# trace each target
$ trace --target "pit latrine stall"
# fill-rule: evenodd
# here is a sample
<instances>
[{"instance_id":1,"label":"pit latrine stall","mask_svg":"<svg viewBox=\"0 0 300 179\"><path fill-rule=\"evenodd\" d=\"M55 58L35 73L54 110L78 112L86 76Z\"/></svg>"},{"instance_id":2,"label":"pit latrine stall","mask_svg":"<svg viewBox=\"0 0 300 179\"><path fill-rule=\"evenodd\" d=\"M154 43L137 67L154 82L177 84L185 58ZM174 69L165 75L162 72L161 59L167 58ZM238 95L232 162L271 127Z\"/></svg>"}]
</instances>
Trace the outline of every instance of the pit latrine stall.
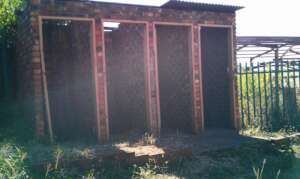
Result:
<instances>
[{"instance_id":1,"label":"pit latrine stall","mask_svg":"<svg viewBox=\"0 0 300 179\"><path fill-rule=\"evenodd\" d=\"M36 132L39 137L49 134L50 140L107 140L112 135L123 135L133 131L141 133L150 132L157 135L170 132L198 133L206 129L219 128L236 129L240 128L236 96L236 85L234 76L235 64L235 11L241 8L236 6L208 4L185 1L171 0L161 6L146 6L87 1L31 0L22 14L23 18L19 21L18 44L18 78L20 89L20 94L33 104Z\"/></svg>"}]
</instances>

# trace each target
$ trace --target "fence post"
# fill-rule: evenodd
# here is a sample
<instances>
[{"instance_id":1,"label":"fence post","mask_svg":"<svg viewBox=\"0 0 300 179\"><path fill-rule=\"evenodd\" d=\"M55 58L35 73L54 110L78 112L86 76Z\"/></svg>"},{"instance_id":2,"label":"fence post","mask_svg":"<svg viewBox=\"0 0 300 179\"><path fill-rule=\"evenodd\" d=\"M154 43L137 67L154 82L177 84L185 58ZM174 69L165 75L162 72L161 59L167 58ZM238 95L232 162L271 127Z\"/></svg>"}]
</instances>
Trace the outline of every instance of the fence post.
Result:
<instances>
[{"instance_id":1,"label":"fence post","mask_svg":"<svg viewBox=\"0 0 300 179\"><path fill-rule=\"evenodd\" d=\"M264 76L264 86L265 102L265 122L264 126L267 127L268 121L268 101L267 90L266 75L266 63L264 63L264 69L263 67L264 73L263 72Z\"/></svg>"},{"instance_id":2,"label":"fence post","mask_svg":"<svg viewBox=\"0 0 300 179\"><path fill-rule=\"evenodd\" d=\"M243 127L259 127L276 131L287 126L294 127L300 126L298 104L297 94L300 87L300 61L285 61L281 60L274 64L274 62L257 62L257 72L254 63L245 63L245 70L240 62L239 66L240 102L241 118Z\"/></svg>"},{"instance_id":3,"label":"fence post","mask_svg":"<svg viewBox=\"0 0 300 179\"><path fill-rule=\"evenodd\" d=\"M288 102L290 99L290 72L289 67L290 69L289 63L287 60L287 84L288 88L287 101L287 107L286 105L287 109L289 109L290 109L290 104ZM289 112L291 111L288 110L287 112L287 117L288 125L290 125L290 119L289 121L290 116Z\"/></svg>"},{"instance_id":4,"label":"fence post","mask_svg":"<svg viewBox=\"0 0 300 179\"><path fill-rule=\"evenodd\" d=\"M257 66L258 70L257 68L258 82L258 91L259 101L260 117L259 124L261 127L262 123L262 117L263 119L262 110L262 103L261 88L261 84L260 80L261 80L260 76L261 78L260 73L260 64L261 63L257 62Z\"/></svg>"},{"instance_id":5,"label":"fence post","mask_svg":"<svg viewBox=\"0 0 300 179\"><path fill-rule=\"evenodd\" d=\"M249 89L248 84L248 67L247 62L245 67L246 69L246 75L245 73L246 79L246 93L247 107L247 124L249 127L251 119L250 115L251 117L250 111L249 98L249 94L248 87Z\"/></svg>"},{"instance_id":6,"label":"fence post","mask_svg":"<svg viewBox=\"0 0 300 179\"><path fill-rule=\"evenodd\" d=\"M270 62L269 65L269 73L270 89L270 97L271 105L270 103L271 107L271 117L269 121L269 125L271 125L270 127L272 127L272 121L273 116L274 112L273 101L273 88L272 73L272 62Z\"/></svg>"},{"instance_id":7,"label":"fence post","mask_svg":"<svg viewBox=\"0 0 300 179\"><path fill-rule=\"evenodd\" d=\"M293 81L294 93L296 96L296 71L295 62L293 62L293 69L292 67L293 71Z\"/></svg>"},{"instance_id":8,"label":"fence post","mask_svg":"<svg viewBox=\"0 0 300 179\"><path fill-rule=\"evenodd\" d=\"M282 87L282 121L285 117L285 92L284 77L284 67L283 69L284 65L284 63L285 62L281 61L281 79L282 77L281 81L282 85L281 83Z\"/></svg>"},{"instance_id":9,"label":"fence post","mask_svg":"<svg viewBox=\"0 0 300 179\"><path fill-rule=\"evenodd\" d=\"M242 84L243 86L242 79L242 66L240 62L239 67L239 71L240 87L240 106L242 121L241 120L242 124L242 128L246 127L245 126L244 120L244 116L243 101L243 91Z\"/></svg>"},{"instance_id":10,"label":"fence post","mask_svg":"<svg viewBox=\"0 0 300 179\"><path fill-rule=\"evenodd\" d=\"M274 76L275 80L275 114L276 119L278 119L279 115L279 82L278 78L279 74L278 71L279 73L278 59L279 61L278 53L278 49L276 49L275 52L275 60L274 58L275 64L275 68L274 72L275 72ZM276 121L275 120L276 124L276 126L279 121L277 120Z\"/></svg>"},{"instance_id":11,"label":"fence post","mask_svg":"<svg viewBox=\"0 0 300 179\"><path fill-rule=\"evenodd\" d=\"M253 104L252 102L253 108L253 113L252 126L255 126L256 118L256 101L255 96L256 98L255 93L255 84L254 69L252 61L251 63L251 70L252 84L251 82L252 88L252 96Z\"/></svg>"}]
</instances>

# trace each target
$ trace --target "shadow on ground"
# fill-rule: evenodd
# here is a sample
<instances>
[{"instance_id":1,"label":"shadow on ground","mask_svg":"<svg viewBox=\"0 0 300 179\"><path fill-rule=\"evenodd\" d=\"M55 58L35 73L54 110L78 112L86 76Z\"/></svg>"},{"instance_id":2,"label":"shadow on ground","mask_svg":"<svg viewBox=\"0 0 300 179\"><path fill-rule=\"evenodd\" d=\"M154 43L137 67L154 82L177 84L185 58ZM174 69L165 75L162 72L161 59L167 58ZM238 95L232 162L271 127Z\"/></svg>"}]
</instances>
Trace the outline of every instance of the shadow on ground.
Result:
<instances>
[{"instance_id":1,"label":"shadow on ground","mask_svg":"<svg viewBox=\"0 0 300 179\"><path fill-rule=\"evenodd\" d=\"M92 169L99 178L199 178L254 178L253 167L261 167L264 159L266 160L264 175L267 178L276 178L276 175L280 169L280 178L284 178L288 177L292 179L300 178L300 166L299 151L295 151L293 147L300 145L299 141L277 145L269 141L239 135L237 132L226 130L212 130L206 132L201 135L189 135L177 133L164 133L158 140L150 135L140 135L136 133L120 136L115 136L110 143L98 145L69 144L65 143L59 146L64 150L64 156L61 160L60 164L62 168L77 168L78 171L87 171ZM28 150L34 164L44 165L52 161L56 148L52 147L40 145L39 147L36 145Z\"/></svg>"}]
</instances>

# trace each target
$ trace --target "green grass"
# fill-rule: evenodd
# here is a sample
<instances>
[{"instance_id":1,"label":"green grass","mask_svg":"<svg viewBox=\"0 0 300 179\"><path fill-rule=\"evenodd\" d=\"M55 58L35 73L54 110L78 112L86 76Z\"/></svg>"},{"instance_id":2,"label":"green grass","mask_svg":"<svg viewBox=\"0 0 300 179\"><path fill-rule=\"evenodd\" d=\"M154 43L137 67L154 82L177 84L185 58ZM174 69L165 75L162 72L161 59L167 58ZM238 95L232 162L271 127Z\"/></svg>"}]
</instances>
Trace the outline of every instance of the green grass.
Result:
<instances>
[{"instance_id":1,"label":"green grass","mask_svg":"<svg viewBox=\"0 0 300 179\"><path fill-rule=\"evenodd\" d=\"M61 166L61 158L67 157L71 157L78 154L85 155L89 153L85 147L71 149L63 145L50 145L46 143L42 143L34 139L31 128L21 114L14 112L12 117L6 109L5 111L0 112L1 119L5 116L6 120L0 121L6 121L5 125L1 125L0 130L0 179L21 179L25 178L36 179L57 179L66 178L75 179L84 177L88 178L123 179L129 178L136 179L173 179L182 178L191 179L195 178L220 179L286 179L296 179L300 178L300 141L294 141L288 145L284 145L278 146L261 142L249 143L238 148L219 151L215 151L197 154L190 158L179 158L175 161L170 162L166 161L161 163L153 159L144 165L138 165L126 166L119 163L113 163L107 162L100 166L92 166L83 170L74 165L67 167ZM56 161L41 171L32 166L32 158L41 159L51 158ZM268 133L251 129L253 130L244 131L248 136L275 137L286 136L287 132ZM150 135L145 135L144 143L155 144L155 138ZM15 111L14 107L8 110Z\"/></svg>"},{"instance_id":2,"label":"green grass","mask_svg":"<svg viewBox=\"0 0 300 179\"><path fill-rule=\"evenodd\" d=\"M21 149L9 143L4 143L6 144L0 144L0 178L2 179L2 178L6 179L7 178L12 179L23 178L27 178L29 177L26 162L26 153Z\"/></svg>"},{"instance_id":3,"label":"green grass","mask_svg":"<svg viewBox=\"0 0 300 179\"><path fill-rule=\"evenodd\" d=\"M294 130L285 130L287 129L276 131L278 132L270 132L264 131L259 128L248 128L240 131L241 136L242 135L254 137L267 138L265 139L274 138L286 137L296 133Z\"/></svg>"},{"instance_id":4,"label":"green grass","mask_svg":"<svg viewBox=\"0 0 300 179\"><path fill-rule=\"evenodd\" d=\"M191 158L181 158L175 161L160 163L153 159L144 165L122 166L124 165L113 163L106 163L100 167L92 167L86 170L81 170L75 166L67 168L60 167L60 159L65 153L64 148L58 148L52 155L57 158L57 162L48 166L46 170L38 171L31 167L30 163L26 157L26 152L30 152L29 147L11 143L1 144L0 165L0 172L4 177L0 178L47 178L51 179L66 178L81 178L82 176L112 179L127 178L140 179L138 178L151 179L188 178L231 179L237 179L241 178L248 179L255 179L254 167L257 172L262 170L263 161L266 161L264 167L263 172L258 179L276 179L280 170L279 178L286 179L284 178L295 179L300 178L300 142L296 141L287 146L276 146L264 143L249 143L235 149L230 149L219 151L208 152L196 155Z\"/></svg>"}]
</instances>

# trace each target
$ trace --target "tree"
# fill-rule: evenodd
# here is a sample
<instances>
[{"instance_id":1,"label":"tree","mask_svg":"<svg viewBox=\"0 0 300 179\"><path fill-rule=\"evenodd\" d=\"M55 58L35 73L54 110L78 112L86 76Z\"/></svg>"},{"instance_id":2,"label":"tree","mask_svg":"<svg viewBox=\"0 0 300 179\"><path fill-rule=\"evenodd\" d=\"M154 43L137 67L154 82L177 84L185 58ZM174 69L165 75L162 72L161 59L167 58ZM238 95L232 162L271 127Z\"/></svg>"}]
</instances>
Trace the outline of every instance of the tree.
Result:
<instances>
[{"instance_id":1,"label":"tree","mask_svg":"<svg viewBox=\"0 0 300 179\"><path fill-rule=\"evenodd\" d=\"M10 39L10 38L14 38L15 33L16 19L17 21L16 12L19 10L21 10L24 4L24 1L22 0L0 0L0 40L3 40L3 38Z\"/></svg>"},{"instance_id":2,"label":"tree","mask_svg":"<svg viewBox=\"0 0 300 179\"><path fill-rule=\"evenodd\" d=\"M24 1L26 0L0 0L0 93L0 98L4 96L5 97L11 96L12 80L12 68L11 64L15 58L16 36L16 27L17 17L16 12L20 10L24 7Z\"/></svg>"}]
</instances>

